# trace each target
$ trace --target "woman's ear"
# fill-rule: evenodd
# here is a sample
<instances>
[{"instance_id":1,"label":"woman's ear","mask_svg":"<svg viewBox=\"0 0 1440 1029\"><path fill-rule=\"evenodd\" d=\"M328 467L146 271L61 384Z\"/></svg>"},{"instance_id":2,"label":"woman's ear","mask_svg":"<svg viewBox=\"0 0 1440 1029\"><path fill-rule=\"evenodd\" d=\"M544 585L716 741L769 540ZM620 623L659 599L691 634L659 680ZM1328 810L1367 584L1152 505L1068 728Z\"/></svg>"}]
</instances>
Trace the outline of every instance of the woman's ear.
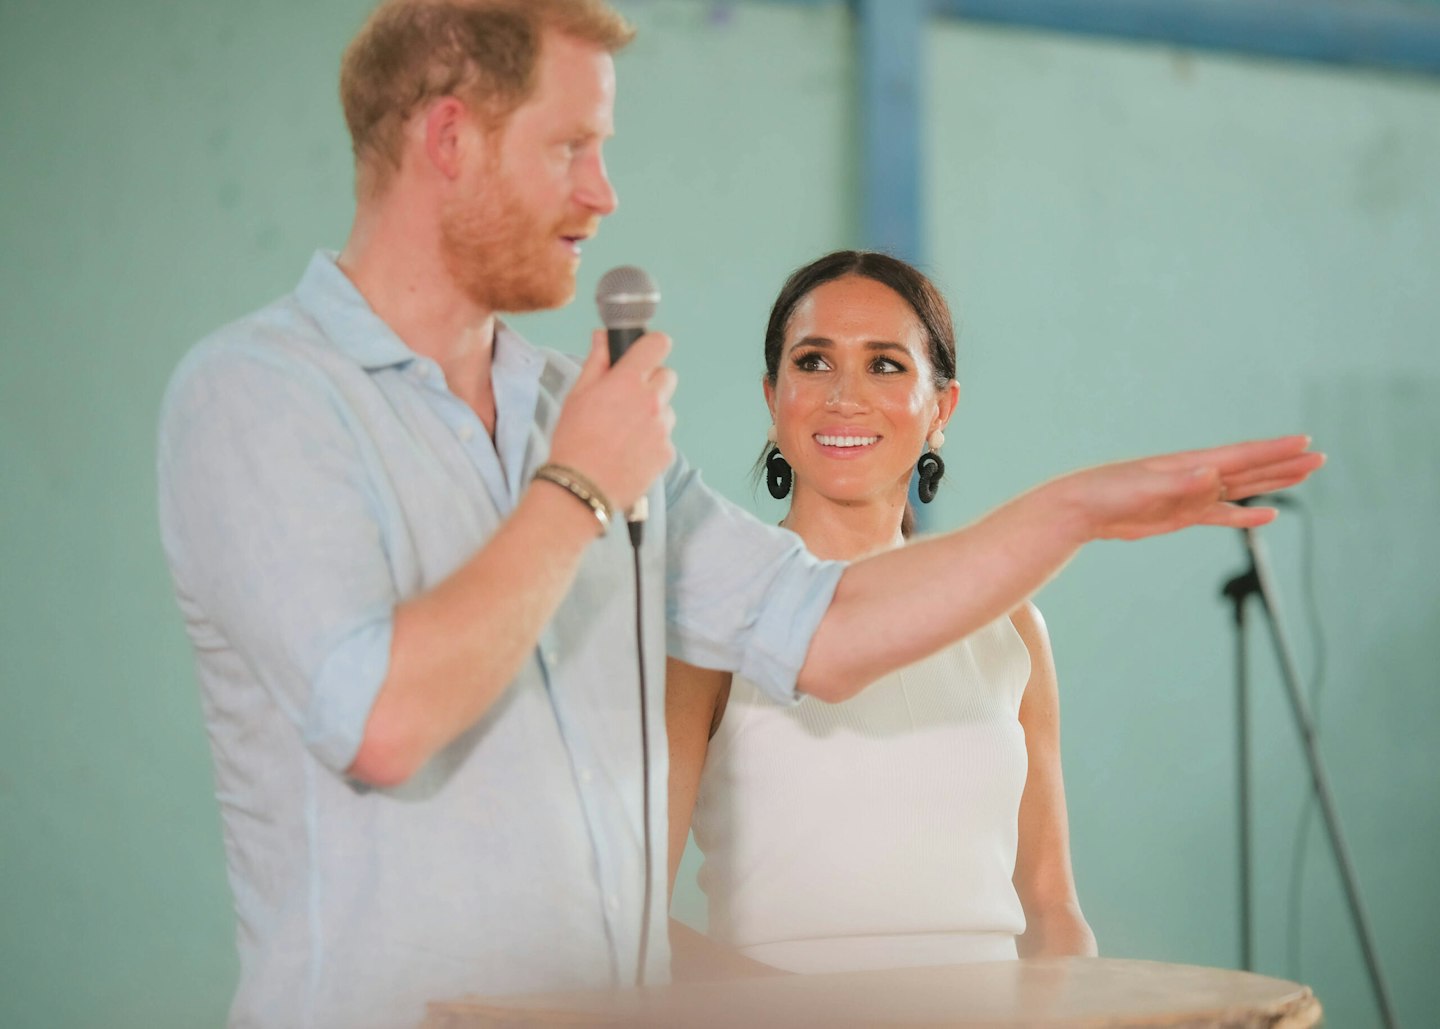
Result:
<instances>
[{"instance_id":1,"label":"woman's ear","mask_svg":"<svg viewBox=\"0 0 1440 1029\"><path fill-rule=\"evenodd\" d=\"M931 427L932 434L937 429L942 430L951 418L958 403L960 392L958 380L952 379L937 392L937 415Z\"/></svg>"},{"instance_id":2,"label":"woman's ear","mask_svg":"<svg viewBox=\"0 0 1440 1029\"><path fill-rule=\"evenodd\" d=\"M774 385L767 376L762 376L762 388L771 419L773 424L775 418L775 389Z\"/></svg>"}]
</instances>

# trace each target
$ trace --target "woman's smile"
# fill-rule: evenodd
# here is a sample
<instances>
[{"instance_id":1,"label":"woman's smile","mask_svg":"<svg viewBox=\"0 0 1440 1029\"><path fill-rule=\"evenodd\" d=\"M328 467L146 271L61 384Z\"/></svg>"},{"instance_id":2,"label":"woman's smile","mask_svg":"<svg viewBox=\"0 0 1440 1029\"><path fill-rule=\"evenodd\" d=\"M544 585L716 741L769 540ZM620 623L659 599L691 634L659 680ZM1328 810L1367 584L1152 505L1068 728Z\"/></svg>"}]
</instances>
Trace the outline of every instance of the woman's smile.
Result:
<instances>
[{"instance_id":1,"label":"woman's smile","mask_svg":"<svg viewBox=\"0 0 1440 1029\"><path fill-rule=\"evenodd\" d=\"M853 433L817 433L811 436L822 452L829 456L846 458L857 457L869 452L883 438L879 435L861 435Z\"/></svg>"}]
</instances>

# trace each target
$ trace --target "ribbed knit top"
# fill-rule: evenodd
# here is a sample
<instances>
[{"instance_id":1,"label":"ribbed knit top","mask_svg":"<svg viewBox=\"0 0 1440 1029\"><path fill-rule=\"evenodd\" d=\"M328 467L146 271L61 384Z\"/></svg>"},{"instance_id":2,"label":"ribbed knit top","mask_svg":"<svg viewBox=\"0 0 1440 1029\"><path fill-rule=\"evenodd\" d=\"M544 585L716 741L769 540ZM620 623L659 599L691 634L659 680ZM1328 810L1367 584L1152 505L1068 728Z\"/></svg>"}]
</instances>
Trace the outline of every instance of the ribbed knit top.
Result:
<instances>
[{"instance_id":1,"label":"ribbed knit top","mask_svg":"<svg viewBox=\"0 0 1440 1029\"><path fill-rule=\"evenodd\" d=\"M725 714L710 744L692 824L704 857L698 880L709 899L709 935L760 960L801 972L839 971L1015 957L1014 936L1024 930L1024 915L1013 885L1018 811L1027 771L1025 739L1017 714L1030 669L1028 650L1007 617L939 653L880 680L843 703L830 704L807 697L792 707L777 706L739 676L734 679Z\"/></svg>"}]
</instances>

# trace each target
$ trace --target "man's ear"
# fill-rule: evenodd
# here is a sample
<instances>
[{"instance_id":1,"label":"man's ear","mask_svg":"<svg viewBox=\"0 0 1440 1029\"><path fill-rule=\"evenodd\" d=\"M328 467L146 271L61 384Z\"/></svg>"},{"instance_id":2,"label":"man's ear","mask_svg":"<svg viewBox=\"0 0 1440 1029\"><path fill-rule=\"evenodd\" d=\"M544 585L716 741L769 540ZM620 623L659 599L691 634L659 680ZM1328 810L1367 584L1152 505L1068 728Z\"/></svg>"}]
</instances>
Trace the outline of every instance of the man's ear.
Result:
<instances>
[{"instance_id":1,"label":"man's ear","mask_svg":"<svg viewBox=\"0 0 1440 1029\"><path fill-rule=\"evenodd\" d=\"M424 150L430 163L440 175L450 180L458 178L465 164L466 151L479 145L480 136L470 111L462 101L452 96L444 96L433 102L423 116Z\"/></svg>"}]
</instances>

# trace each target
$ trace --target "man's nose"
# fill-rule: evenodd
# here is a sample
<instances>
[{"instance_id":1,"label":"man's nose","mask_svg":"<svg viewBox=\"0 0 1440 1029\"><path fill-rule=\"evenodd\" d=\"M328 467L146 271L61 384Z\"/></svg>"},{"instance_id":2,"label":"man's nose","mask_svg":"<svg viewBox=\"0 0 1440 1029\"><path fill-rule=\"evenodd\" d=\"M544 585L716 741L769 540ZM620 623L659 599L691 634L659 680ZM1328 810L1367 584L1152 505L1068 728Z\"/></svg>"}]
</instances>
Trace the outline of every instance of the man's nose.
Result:
<instances>
[{"instance_id":1,"label":"man's nose","mask_svg":"<svg viewBox=\"0 0 1440 1029\"><path fill-rule=\"evenodd\" d=\"M609 179L603 160L598 156L591 162L587 162L587 167L577 189L576 198L583 206L601 216L610 215L618 206L618 196Z\"/></svg>"}]
</instances>

